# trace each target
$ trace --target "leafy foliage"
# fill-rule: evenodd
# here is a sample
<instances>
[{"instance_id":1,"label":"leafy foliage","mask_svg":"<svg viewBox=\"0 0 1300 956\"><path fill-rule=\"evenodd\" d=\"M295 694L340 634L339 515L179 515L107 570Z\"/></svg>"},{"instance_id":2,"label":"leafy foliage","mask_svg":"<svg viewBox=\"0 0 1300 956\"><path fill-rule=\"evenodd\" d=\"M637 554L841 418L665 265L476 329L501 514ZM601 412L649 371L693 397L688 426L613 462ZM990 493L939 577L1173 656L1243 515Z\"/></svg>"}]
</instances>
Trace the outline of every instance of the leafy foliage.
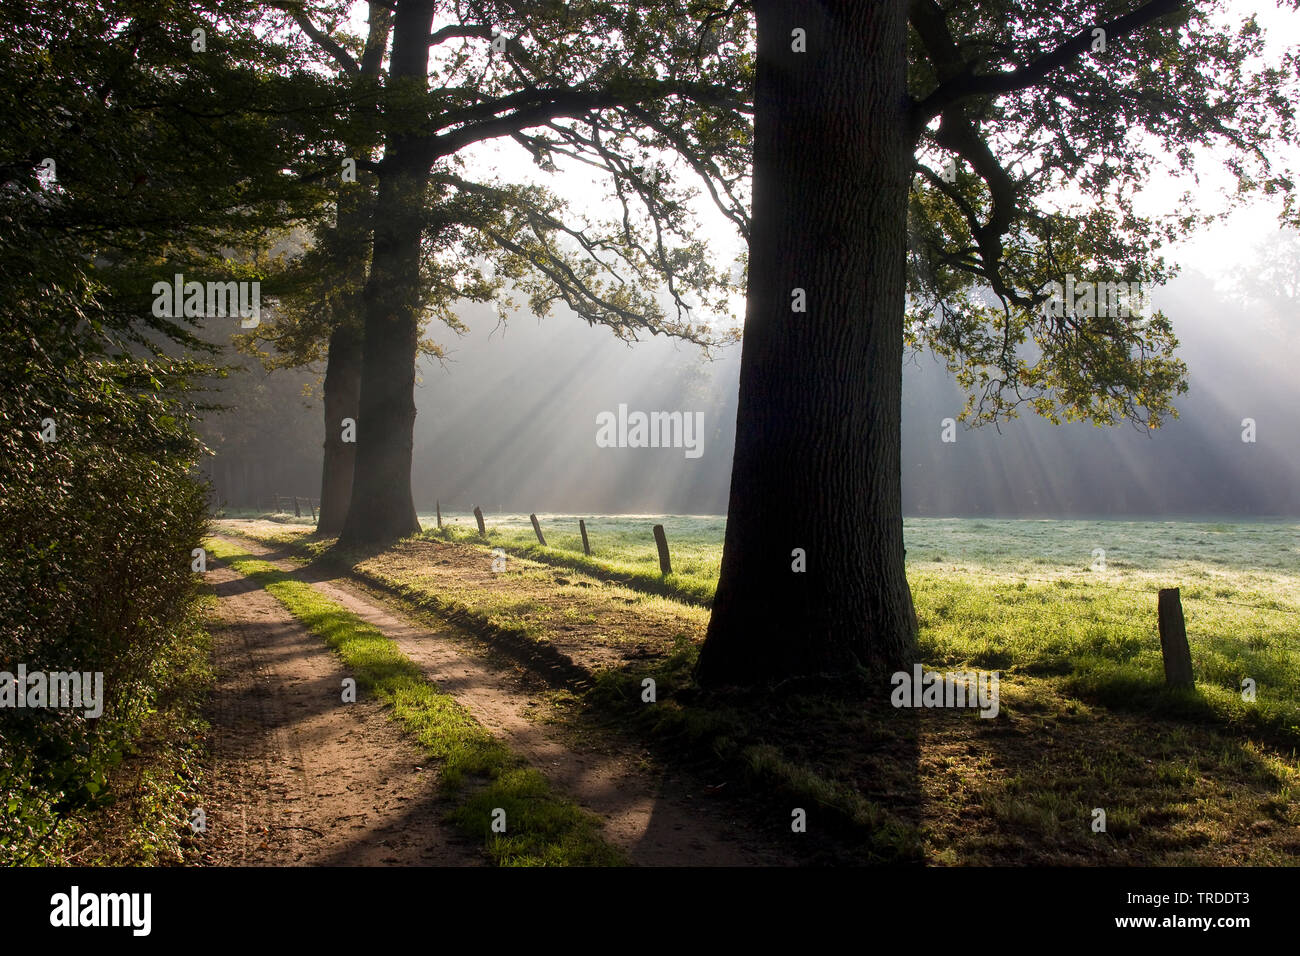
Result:
<instances>
[{"instance_id":1,"label":"leafy foliage","mask_svg":"<svg viewBox=\"0 0 1300 956\"><path fill-rule=\"evenodd\" d=\"M464 328L454 308L459 300L495 303L503 321L517 308L516 293L540 316L559 303L630 342L647 331L709 345L734 339L728 299L740 289L729 263L715 263L687 203L697 190L686 182L695 173L721 210L743 231L747 226L749 123L743 90L752 77L752 24L699 2L661 3L646 11L624 3L452 2L438 4L427 91L407 89L377 70L390 38L386 6L371 4L369 37L351 35L343 24L345 3L324 1L285 9L283 27L329 60L341 99L353 105L340 149L357 160L357 183L342 186L335 198L337 219L316 223L307 250L291 271L297 283L268 324L244 337L246 348L269 342L268 368L320 360L333 329L357 321L366 274L375 189L386 170L375 149L396 135L418 132L433 173L424 196L420 287L416 309L457 333ZM593 222L551 187L471 175L464 156L471 146L507 137L528 152L544 177L561 169L595 171L614 213ZM419 343L424 353L441 359L444 350L430 338Z\"/></svg>"},{"instance_id":2,"label":"leafy foliage","mask_svg":"<svg viewBox=\"0 0 1300 956\"><path fill-rule=\"evenodd\" d=\"M55 860L62 835L75 828L79 813L113 800L109 782L169 684L165 661L177 633L190 631L198 585L190 560L206 526L207 497L193 470L204 450L195 433L199 385L219 374L194 322L152 314L151 284L178 271L256 279L256 271L234 263L232 249L264 245L270 231L317 204L301 135L283 117L324 90L309 78L287 78L294 53L253 31L252 5L112 2L8 5L0 14L0 336L0 658L0 670L103 673L103 715L88 719L78 707L0 711L0 862ZM194 54L190 27L206 27L210 56ZM45 158L54 160L53 176L41 171Z\"/></svg>"},{"instance_id":3,"label":"leafy foliage","mask_svg":"<svg viewBox=\"0 0 1300 956\"><path fill-rule=\"evenodd\" d=\"M1137 190L1156 176L1194 174L1216 153L1239 186L1228 207L1252 194L1283 195L1292 216L1291 176L1276 149L1295 138L1293 52L1282 65L1268 62L1261 29L1252 16L1232 25L1227 4L1098 0L1045 4L1031 0L971 3L916 0L911 5L911 85L918 147L909 217L910 245L908 345L940 355L970 396L966 414L979 423L1013 415L1022 403L1053 421L1087 419L1103 425L1125 420L1153 428L1175 412L1173 398L1186 390L1186 366L1174 355L1178 342L1164 314L1099 314L1086 304L1045 311L1049 283L1077 280L1161 285L1176 271L1159 254L1160 247L1214 218L1189 195L1161 216L1142 215L1137 208Z\"/></svg>"}]
</instances>

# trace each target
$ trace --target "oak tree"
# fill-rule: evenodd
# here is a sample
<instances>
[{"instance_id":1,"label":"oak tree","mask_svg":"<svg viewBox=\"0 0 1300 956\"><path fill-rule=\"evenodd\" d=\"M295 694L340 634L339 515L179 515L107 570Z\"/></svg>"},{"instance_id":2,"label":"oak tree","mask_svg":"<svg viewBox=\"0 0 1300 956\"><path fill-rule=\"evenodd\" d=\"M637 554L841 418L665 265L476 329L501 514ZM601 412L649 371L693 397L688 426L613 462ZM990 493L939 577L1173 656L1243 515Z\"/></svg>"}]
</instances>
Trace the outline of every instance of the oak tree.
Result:
<instances>
[{"instance_id":1,"label":"oak tree","mask_svg":"<svg viewBox=\"0 0 1300 956\"><path fill-rule=\"evenodd\" d=\"M721 576L697 675L707 685L752 683L822 675L838 678L900 669L914 661L916 622L905 573L900 477L901 365L905 346L930 349L944 359L970 395L967 418L993 421L1026 406L1044 416L1159 426L1186 382L1167 317L1098 307L1095 295L1050 307L1051 282L1159 283L1173 271L1159 255L1160 245L1205 221L1191 199L1162 216L1140 215L1133 194L1153 176L1194 170L1214 150L1245 194L1291 194L1291 174L1272 157L1273 145L1294 142L1294 56L1281 66L1268 64L1254 19L1230 25L1223 4L1124 0L879 0L754 0L758 50L754 107L753 212L735 453Z\"/></svg>"}]
</instances>

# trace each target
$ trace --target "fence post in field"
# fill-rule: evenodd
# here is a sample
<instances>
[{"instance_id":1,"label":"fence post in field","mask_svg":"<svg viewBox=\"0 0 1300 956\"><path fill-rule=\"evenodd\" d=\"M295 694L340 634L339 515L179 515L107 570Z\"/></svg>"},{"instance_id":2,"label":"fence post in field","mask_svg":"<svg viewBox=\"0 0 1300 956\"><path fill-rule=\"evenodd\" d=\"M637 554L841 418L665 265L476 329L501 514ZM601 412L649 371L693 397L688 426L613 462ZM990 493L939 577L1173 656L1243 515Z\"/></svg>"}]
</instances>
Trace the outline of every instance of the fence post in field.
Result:
<instances>
[{"instance_id":1,"label":"fence post in field","mask_svg":"<svg viewBox=\"0 0 1300 956\"><path fill-rule=\"evenodd\" d=\"M580 519L579 523L584 552L588 557L591 554L585 522L585 520Z\"/></svg>"},{"instance_id":2,"label":"fence post in field","mask_svg":"<svg viewBox=\"0 0 1300 956\"><path fill-rule=\"evenodd\" d=\"M481 537L486 537L486 533L483 515L480 507L476 505L473 510L474 515L478 526L478 532Z\"/></svg>"},{"instance_id":3,"label":"fence post in field","mask_svg":"<svg viewBox=\"0 0 1300 956\"><path fill-rule=\"evenodd\" d=\"M1167 686L1191 688L1194 684L1189 646L1187 640L1184 616L1178 587L1158 590L1158 626Z\"/></svg>"},{"instance_id":4,"label":"fence post in field","mask_svg":"<svg viewBox=\"0 0 1300 956\"><path fill-rule=\"evenodd\" d=\"M659 524L653 527L653 532L658 551L660 565L662 574L666 575L671 573L670 557L663 525Z\"/></svg>"},{"instance_id":5,"label":"fence post in field","mask_svg":"<svg viewBox=\"0 0 1300 956\"><path fill-rule=\"evenodd\" d=\"M544 547L547 545L541 529L537 516L530 513L530 519L534 530L540 545Z\"/></svg>"},{"instance_id":6,"label":"fence post in field","mask_svg":"<svg viewBox=\"0 0 1300 956\"><path fill-rule=\"evenodd\" d=\"M440 508L440 501L436 501L437 522L437 526L440 530L442 527L442 522Z\"/></svg>"}]
</instances>

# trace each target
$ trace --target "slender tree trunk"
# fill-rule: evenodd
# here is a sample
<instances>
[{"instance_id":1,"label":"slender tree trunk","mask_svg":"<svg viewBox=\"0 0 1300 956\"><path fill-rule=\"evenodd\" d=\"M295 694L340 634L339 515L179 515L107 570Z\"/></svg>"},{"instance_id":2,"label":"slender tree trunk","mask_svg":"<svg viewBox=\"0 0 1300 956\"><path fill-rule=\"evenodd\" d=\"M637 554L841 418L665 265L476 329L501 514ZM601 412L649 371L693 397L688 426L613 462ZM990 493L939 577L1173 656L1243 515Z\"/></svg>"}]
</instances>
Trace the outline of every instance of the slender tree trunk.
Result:
<instances>
[{"instance_id":1,"label":"slender tree trunk","mask_svg":"<svg viewBox=\"0 0 1300 956\"><path fill-rule=\"evenodd\" d=\"M756 0L758 41L752 231L735 450L721 575L697 674L704 685L761 683L790 676L890 671L912 661L916 624L904 567L901 508L900 443L907 192L911 165L905 124L907 3L901 0ZM798 29L806 32L806 52L795 52ZM795 311L801 288L807 311ZM798 571L801 550L807 570Z\"/></svg>"},{"instance_id":2,"label":"slender tree trunk","mask_svg":"<svg viewBox=\"0 0 1300 956\"><path fill-rule=\"evenodd\" d=\"M343 420L350 418L355 422L359 416L359 396L361 372L361 335L356 326L348 322L335 328L330 338L324 387L325 434L318 532L323 535L338 535L343 529L350 505L355 459L355 443L343 441Z\"/></svg>"},{"instance_id":3,"label":"slender tree trunk","mask_svg":"<svg viewBox=\"0 0 1300 956\"><path fill-rule=\"evenodd\" d=\"M414 389L421 298L420 253L430 161L430 143L416 131L392 134L382 162L375 214L373 254L364 296L365 322L355 464L351 500L341 539L344 544L387 541L420 531L411 493L411 465L415 416ZM435 5L434 0L400 0L394 17L389 76L391 90L410 93L417 109L424 109L423 98L413 95L427 87L428 45Z\"/></svg>"},{"instance_id":4,"label":"slender tree trunk","mask_svg":"<svg viewBox=\"0 0 1300 956\"><path fill-rule=\"evenodd\" d=\"M336 324L329 343L324 389L325 438L321 485L321 508L317 528L322 535L340 535L346 521L351 497L355 459L355 443L342 441L344 419L358 419L362 350L362 298L359 293L365 281L368 258L372 243L373 190L364 182L341 186L337 207L339 242L336 269L346 279L343 312L333 316ZM387 48L393 14L387 9L372 2L369 6L369 32L360 62L360 78L377 92L383 56ZM376 125L380 118L369 108L359 116L370 115ZM358 151L369 157L372 150L364 146Z\"/></svg>"}]
</instances>

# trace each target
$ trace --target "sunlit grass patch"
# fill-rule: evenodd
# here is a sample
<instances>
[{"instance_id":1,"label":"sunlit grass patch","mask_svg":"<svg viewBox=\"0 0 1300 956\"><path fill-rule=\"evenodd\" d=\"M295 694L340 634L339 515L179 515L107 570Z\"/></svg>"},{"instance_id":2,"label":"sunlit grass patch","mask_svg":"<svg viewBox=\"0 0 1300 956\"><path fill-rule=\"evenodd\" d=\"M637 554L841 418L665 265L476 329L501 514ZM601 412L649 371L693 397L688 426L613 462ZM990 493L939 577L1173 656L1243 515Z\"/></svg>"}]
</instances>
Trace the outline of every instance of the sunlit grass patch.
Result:
<instances>
[{"instance_id":1,"label":"sunlit grass patch","mask_svg":"<svg viewBox=\"0 0 1300 956\"><path fill-rule=\"evenodd\" d=\"M920 657L936 666L958 665L1055 678L1061 692L1112 706L1209 720L1300 742L1300 579L1249 560L1248 547L1282 545L1295 531L1286 524L1225 525L1166 522L1071 522L941 519L908 519L909 542L936 540L967 559L937 568L924 558L908 567L920 629ZM551 594L564 595L583 578L580 570L556 587L553 563L539 552L526 516L497 535L515 535L519 554L510 556L507 573L548 581L546 592L520 596L393 562L387 554L359 560L357 567L417 600L431 601L543 642L560 619L548 610ZM1155 615L1158 588L1180 585L1198 689L1192 695L1166 690ZM684 613L674 601L658 605L635 582L627 584L627 596L606 585L595 606L632 602L647 615L670 615L684 622L695 640L702 638L708 612ZM673 532L679 540L698 543L698 555L721 543L721 525L713 519L677 519ZM635 516L610 525L637 542L636 561L650 561L655 551L647 529L656 519ZM1212 543L1202 561L1164 558L1161 543L1173 533ZM482 543L480 538L449 523L442 538ZM289 541L296 533L275 528L257 535L267 541ZM1108 547L1105 566L1091 567L1093 545ZM1242 699L1244 680L1255 681L1255 701ZM1058 563L1025 569L1029 558L1048 558ZM598 641L623 639L601 631Z\"/></svg>"},{"instance_id":2,"label":"sunlit grass patch","mask_svg":"<svg viewBox=\"0 0 1300 956\"><path fill-rule=\"evenodd\" d=\"M1300 642L1296 638L1296 619L1286 610L1185 605L1197 689L1192 695L1166 690L1156 615L1156 588L1130 590L1087 581L1029 582L998 573L913 571L909 574L920 624L920 655L937 666L968 663L977 667L1056 678L1062 692L1129 709L1150 710L1260 730L1300 743ZM1256 700L1243 700L1241 683L1246 677L1256 681Z\"/></svg>"},{"instance_id":3,"label":"sunlit grass patch","mask_svg":"<svg viewBox=\"0 0 1300 956\"><path fill-rule=\"evenodd\" d=\"M576 516L538 515L548 546L539 545L528 515L494 515L487 519L487 538L479 538L473 516L444 514L444 526L440 529L424 516L425 535L430 538L505 549L508 553L617 580L636 588L707 606L712 600L720 561L723 521L720 517L664 516L585 516L592 555L584 555ZM662 575L652 529L655 524L664 524L673 570L670 575Z\"/></svg>"}]
</instances>

